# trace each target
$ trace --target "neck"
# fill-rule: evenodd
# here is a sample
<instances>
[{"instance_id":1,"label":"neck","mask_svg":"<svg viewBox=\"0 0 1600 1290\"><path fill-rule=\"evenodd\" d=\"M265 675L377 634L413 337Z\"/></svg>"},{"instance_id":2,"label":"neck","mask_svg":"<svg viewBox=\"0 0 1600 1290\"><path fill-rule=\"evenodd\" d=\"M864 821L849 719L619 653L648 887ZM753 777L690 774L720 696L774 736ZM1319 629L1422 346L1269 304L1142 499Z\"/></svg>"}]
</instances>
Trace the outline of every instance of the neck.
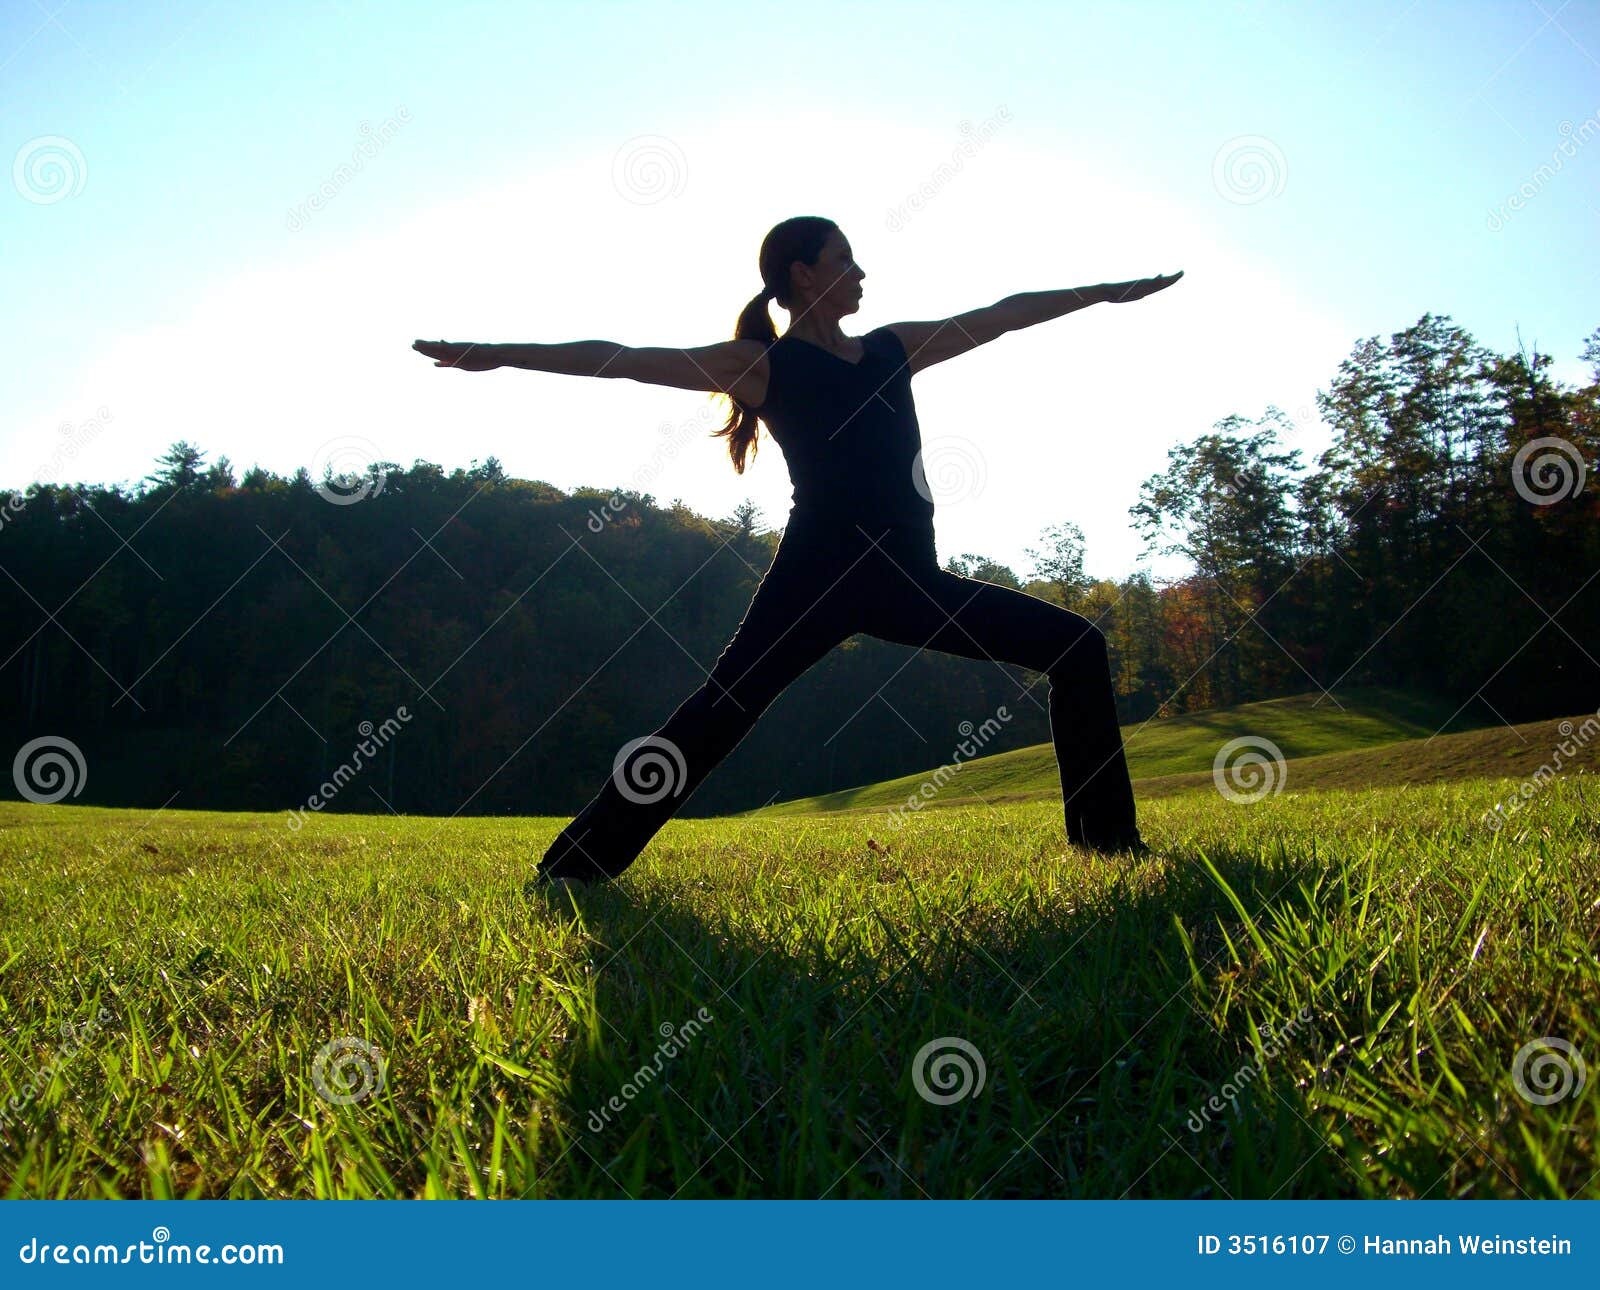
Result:
<instances>
[{"instance_id":1,"label":"neck","mask_svg":"<svg viewBox=\"0 0 1600 1290\"><path fill-rule=\"evenodd\" d=\"M845 348L853 338L846 335L840 327L840 314L823 311L822 307L802 308L784 333L829 348Z\"/></svg>"},{"instance_id":2,"label":"neck","mask_svg":"<svg viewBox=\"0 0 1600 1290\"><path fill-rule=\"evenodd\" d=\"M803 318L799 322L791 323L784 334L821 346L825 349L848 349L855 336L846 336L838 325L838 318L831 318L823 323L814 322L809 318Z\"/></svg>"}]
</instances>

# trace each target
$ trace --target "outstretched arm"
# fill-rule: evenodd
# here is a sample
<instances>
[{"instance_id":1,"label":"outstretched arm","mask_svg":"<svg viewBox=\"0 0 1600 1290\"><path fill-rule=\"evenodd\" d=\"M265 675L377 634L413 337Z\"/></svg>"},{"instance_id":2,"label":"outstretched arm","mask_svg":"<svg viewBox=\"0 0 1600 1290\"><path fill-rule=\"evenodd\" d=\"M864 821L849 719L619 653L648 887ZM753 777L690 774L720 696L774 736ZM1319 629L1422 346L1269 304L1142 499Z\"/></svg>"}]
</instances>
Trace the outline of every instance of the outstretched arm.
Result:
<instances>
[{"instance_id":1,"label":"outstretched arm","mask_svg":"<svg viewBox=\"0 0 1600 1290\"><path fill-rule=\"evenodd\" d=\"M507 367L594 377L626 378L648 383L702 391L732 393L744 401L756 403L764 396L767 377L764 342L748 339L727 341L695 348L631 347L608 341L590 340L559 343L492 343L415 341L412 348L435 360L435 366L481 371Z\"/></svg>"},{"instance_id":2,"label":"outstretched arm","mask_svg":"<svg viewBox=\"0 0 1600 1290\"><path fill-rule=\"evenodd\" d=\"M1046 321L1097 303L1123 303L1137 300L1171 285L1184 275L1181 270L1175 274L1068 289L1020 293L1007 297L992 305L940 320L896 323L890 325L906 349L912 373L982 345L1007 332Z\"/></svg>"}]
</instances>

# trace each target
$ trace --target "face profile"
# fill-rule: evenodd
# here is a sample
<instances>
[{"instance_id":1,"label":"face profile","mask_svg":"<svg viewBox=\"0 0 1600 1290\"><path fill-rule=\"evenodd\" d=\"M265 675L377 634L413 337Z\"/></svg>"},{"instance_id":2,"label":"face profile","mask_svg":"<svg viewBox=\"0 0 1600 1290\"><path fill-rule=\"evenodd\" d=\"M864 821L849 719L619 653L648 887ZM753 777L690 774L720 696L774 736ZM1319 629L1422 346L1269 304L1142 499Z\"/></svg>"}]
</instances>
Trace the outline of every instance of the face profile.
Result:
<instances>
[{"instance_id":1,"label":"face profile","mask_svg":"<svg viewBox=\"0 0 1600 1290\"><path fill-rule=\"evenodd\" d=\"M820 308L825 316L839 317L858 311L863 294L862 282L866 274L855 261L849 242L842 232L835 229L828 236L814 265L796 263L791 269L791 281L795 282L799 300L796 312L803 313L812 308Z\"/></svg>"}]
</instances>

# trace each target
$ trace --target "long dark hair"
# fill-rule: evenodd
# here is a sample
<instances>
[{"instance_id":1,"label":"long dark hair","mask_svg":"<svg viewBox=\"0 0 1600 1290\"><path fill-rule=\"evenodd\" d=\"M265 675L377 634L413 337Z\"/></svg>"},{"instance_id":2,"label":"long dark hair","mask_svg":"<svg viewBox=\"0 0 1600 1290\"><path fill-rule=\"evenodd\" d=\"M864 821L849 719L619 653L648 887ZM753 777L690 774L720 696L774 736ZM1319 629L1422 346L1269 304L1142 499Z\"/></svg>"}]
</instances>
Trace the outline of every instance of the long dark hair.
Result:
<instances>
[{"instance_id":1,"label":"long dark hair","mask_svg":"<svg viewBox=\"0 0 1600 1290\"><path fill-rule=\"evenodd\" d=\"M768 231L759 250L759 267L764 289L740 311L733 338L771 341L778 337L769 312L768 300L775 298L785 309L793 311L789 268L795 260L814 266L829 236L838 228L834 221L822 217L804 216L784 220ZM753 459L760 420L750 408L727 391L730 408L729 420L713 437L727 436L729 452L736 473L743 473L748 455Z\"/></svg>"}]
</instances>

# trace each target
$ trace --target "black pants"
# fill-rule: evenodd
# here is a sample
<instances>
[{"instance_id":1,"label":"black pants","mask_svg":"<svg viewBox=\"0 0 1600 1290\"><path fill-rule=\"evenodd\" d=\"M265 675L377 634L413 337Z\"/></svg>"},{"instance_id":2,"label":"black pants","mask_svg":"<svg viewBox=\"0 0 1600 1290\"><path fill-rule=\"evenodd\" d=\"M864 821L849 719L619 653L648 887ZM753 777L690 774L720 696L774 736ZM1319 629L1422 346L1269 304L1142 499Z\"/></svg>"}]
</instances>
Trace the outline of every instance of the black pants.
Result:
<instances>
[{"instance_id":1,"label":"black pants","mask_svg":"<svg viewBox=\"0 0 1600 1290\"><path fill-rule=\"evenodd\" d=\"M778 551L732 641L720 655L706 684L682 703L658 731L625 747L601 791L552 843L539 868L542 875L593 879L621 874L704 778L739 742L780 692L838 644L860 631L893 642L1026 667L1049 676L1049 719L1062 783L1067 837L1073 842L1108 850L1137 840L1133 795L1116 716L1104 635L1087 618L1013 589L956 575L937 567L932 526L867 528L792 515Z\"/></svg>"}]
</instances>

